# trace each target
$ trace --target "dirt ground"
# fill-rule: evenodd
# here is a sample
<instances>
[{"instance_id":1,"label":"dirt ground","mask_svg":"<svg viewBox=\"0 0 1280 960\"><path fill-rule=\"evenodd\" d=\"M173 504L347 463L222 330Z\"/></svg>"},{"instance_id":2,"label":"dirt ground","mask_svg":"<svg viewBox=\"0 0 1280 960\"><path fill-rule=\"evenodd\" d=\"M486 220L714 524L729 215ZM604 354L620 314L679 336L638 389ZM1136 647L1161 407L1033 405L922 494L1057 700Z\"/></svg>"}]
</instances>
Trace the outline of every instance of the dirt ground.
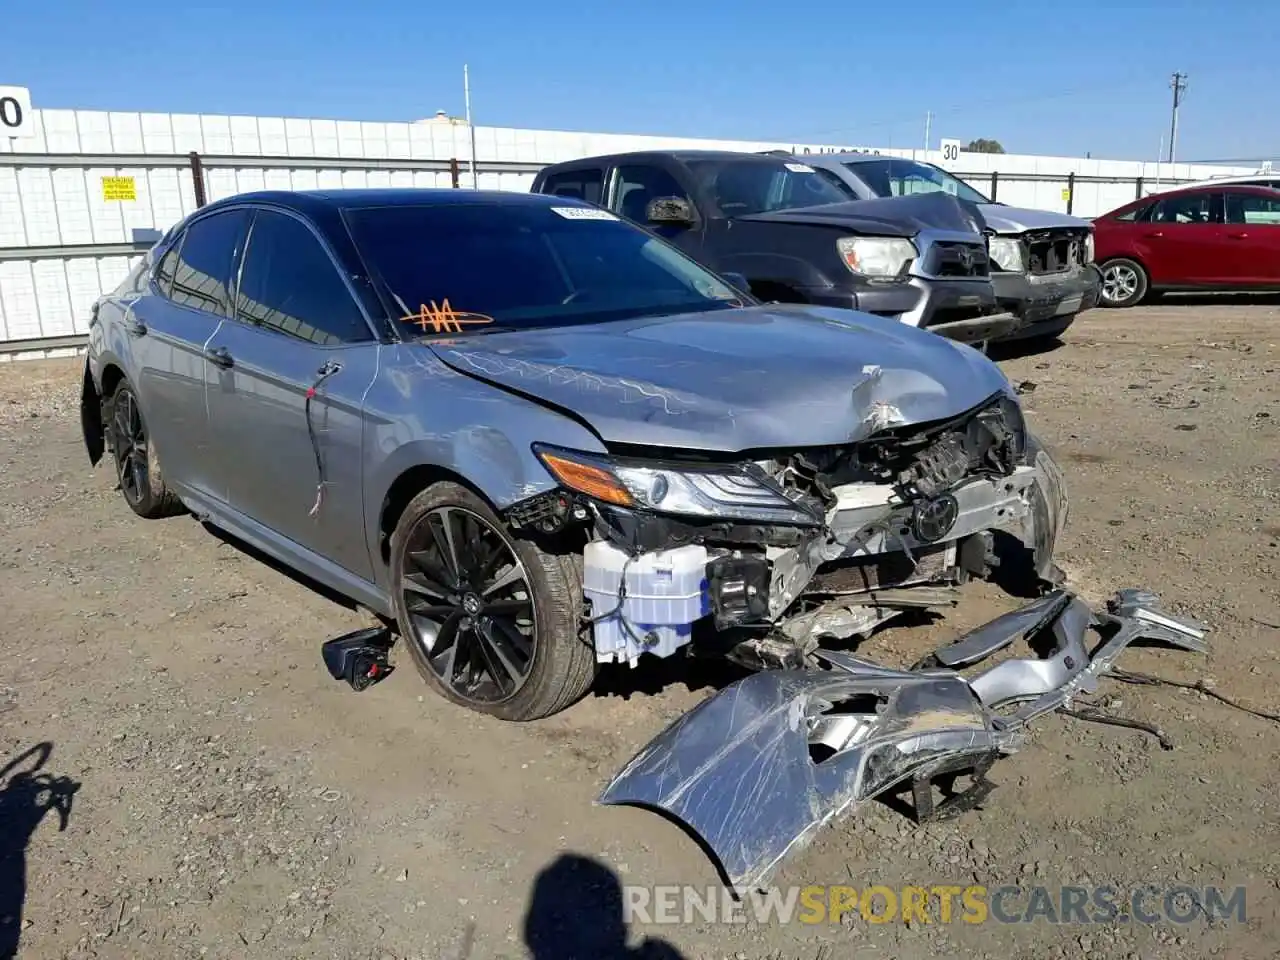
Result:
<instances>
[{"instance_id":1,"label":"dirt ground","mask_svg":"<svg viewBox=\"0 0 1280 960\"><path fill-rule=\"evenodd\" d=\"M453 707L429 693L409 666L360 696L326 676L319 643L364 621L185 518L146 523L131 515L107 470L89 470L77 424L79 360L0 365L0 603L5 631L0 669L0 767L18 761L0 777L0 957L19 934L21 958L537 958L681 957L685 960L838 960L857 958L1267 958L1280 954L1280 727L1193 691L1104 682L1097 698L1110 712L1159 725L1176 749L1164 751L1150 734L1053 716L1041 719L1027 748L992 771L998 787L982 808L949 823L918 828L880 803L836 825L784 865L777 884L986 885L1247 886L1247 919L1150 924L869 923L857 915L838 924L621 925L618 884L715 884L715 873L694 842L648 811L593 806L599 788L642 744L710 691L695 674L615 673L569 712L533 725L502 724ZM1213 648L1207 657L1158 649L1131 649L1121 666L1187 682L1210 677L1217 691L1259 710L1280 710L1280 305L1203 299L1084 315L1057 349L1000 360L1067 474L1073 507L1058 561L1091 600L1130 584L1158 589L1171 608L1209 623ZM1015 603L981 584L941 624L885 631L866 647L891 658L923 650Z\"/></svg>"}]
</instances>

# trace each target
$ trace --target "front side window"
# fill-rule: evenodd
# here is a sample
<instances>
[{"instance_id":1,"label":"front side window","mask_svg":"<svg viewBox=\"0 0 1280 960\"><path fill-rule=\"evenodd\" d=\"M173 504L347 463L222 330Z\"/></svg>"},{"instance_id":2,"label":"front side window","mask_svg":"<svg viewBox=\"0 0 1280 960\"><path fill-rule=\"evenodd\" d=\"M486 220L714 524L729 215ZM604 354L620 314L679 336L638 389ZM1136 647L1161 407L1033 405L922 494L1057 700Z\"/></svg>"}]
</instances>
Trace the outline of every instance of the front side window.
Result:
<instances>
[{"instance_id":1,"label":"front side window","mask_svg":"<svg viewBox=\"0 0 1280 960\"><path fill-rule=\"evenodd\" d=\"M399 310L399 327L405 335L476 334L511 328L543 328L678 313L729 309L740 304L738 293L663 241L606 211L581 206L515 202L452 202L446 203L349 209L343 214L365 265Z\"/></svg>"},{"instance_id":2,"label":"front side window","mask_svg":"<svg viewBox=\"0 0 1280 960\"><path fill-rule=\"evenodd\" d=\"M1215 191L1180 195L1167 197L1157 202L1154 207L1150 218L1151 222L1166 224L1204 224L1221 222L1222 193Z\"/></svg>"},{"instance_id":3,"label":"front side window","mask_svg":"<svg viewBox=\"0 0 1280 960\"><path fill-rule=\"evenodd\" d=\"M973 203L988 203L989 199L966 183L944 170L933 165L906 159L886 157L879 159L847 163L848 168L865 183L877 197L883 198L924 193L944 192Z\"/></svg>"},{"instance_id":4,"label":"front side window","mask_svg":"<svg viewBox=\"0 0 1280 960\"><path fill-rule=\"evenodd\" d=\"M795 208L815 206L848 201L849 196L817 174L813 167L796 161L762 157L754 160L693 160L687 164L724 215L730 218Z\"/></svg>"},{"instance_id":5,"label":"front side window","mask_svg":"<svg viewBox=\"0 0 1280 960\"><path fill-rule=\"evenodd\" d=\"M269 210L259 210L254 218L242 267L236 303L236 318L321 346L367 341L373 338L361 312L328 253L306 225L292 216Z\"/></svg>"},{"instance_id":6,"label":"front side window","mask_svg":"<svg viewBox=\"0 0 1280 960\"><path fill-rule=\"evenodd\" d=\"M180 250L169 296L174 302L187 307L221 315L229 315L230 306L228 292L234 251L243 236L248 216L245 210L230 210L201 218L188 225Z\"/></svg>"},{"instance_id":7,"label":"front side window","mask_svg":"<svg viewBox=\"0 0 1280 960\"><path fill-rule=\"evenodd\" d=\"M1233 224L1268 225L1280 225L1280 196L1274 199L1250 193L1227 192L1226 197L1226 222Z\"/></svg>"},{"instance_id":8,"label":"front side window","mask_svg":"<svg viewBox=\"0 0 1280 960\"><path fill-rule=\"evenodd\" d=\"M663 168L651 165L634 164L620 166L615 170L612 208L625 218L637 223L646 223L648 218L647 209L650 201L660 198L677 197L688 201L688 196L674 176Z\"/></svg>"}]
</instances>

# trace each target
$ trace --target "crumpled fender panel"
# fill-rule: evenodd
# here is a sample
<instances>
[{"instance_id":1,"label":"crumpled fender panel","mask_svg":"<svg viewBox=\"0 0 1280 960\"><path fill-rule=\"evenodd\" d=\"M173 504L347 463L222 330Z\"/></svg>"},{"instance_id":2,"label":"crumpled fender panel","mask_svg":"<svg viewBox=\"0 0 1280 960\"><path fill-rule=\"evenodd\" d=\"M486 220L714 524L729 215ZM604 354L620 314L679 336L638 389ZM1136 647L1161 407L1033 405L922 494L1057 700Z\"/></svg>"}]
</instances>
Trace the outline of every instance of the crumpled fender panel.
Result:
<instances>
[{"instance_id":1,"label":"crumpled fender panel","mask_svg":"<svg viewBox=\"0 0 1280 960\"><path fill-rule=\"evenodd\" d=\"M787 853L806 844L824 824L856 805L911 779L916 790L940 773L987 766L993 758L1018 749L1028 720L1069 704L1075 692L1092 690L1125 647L1141 637L1199 653L1207 650L1204 626L1161 612L1156 595L1133 589L1121 591L1097 614L1079 599L1061 590L994 620L939 651L921 669L897 670L842 652L818 652L832 669L775 670L752 674L698 705L651 741L607 786L598 802L651 807L685 825L710 849L730 886L741 889L764 884ZM971 666L1012 644L1048 631L1054 635L1054 650L1045 658L1005 661L969 679L949 666ZM1110 634L1090 655L1089 633L1096 628ZM1015 714L997 714L995 707L1028 700Z\"/></svg>"}]
</instances>

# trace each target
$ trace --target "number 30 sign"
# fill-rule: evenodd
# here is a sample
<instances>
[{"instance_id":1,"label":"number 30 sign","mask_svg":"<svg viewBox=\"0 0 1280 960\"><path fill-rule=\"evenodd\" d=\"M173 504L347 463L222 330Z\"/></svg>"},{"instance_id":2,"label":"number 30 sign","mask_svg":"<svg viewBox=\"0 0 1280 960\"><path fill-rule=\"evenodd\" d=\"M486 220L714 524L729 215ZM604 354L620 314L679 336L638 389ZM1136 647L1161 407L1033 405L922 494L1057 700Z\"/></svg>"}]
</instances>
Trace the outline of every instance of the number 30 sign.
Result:
<instances>
[{"instance_id":1,"label":"number 30 sign","mask_svg":"<svg viewBox=\"0 0 1280 960\"><path fill-rule=\"evenodd\" d=\"M943 161L946 162L952 162L957 160L961 149L961 141L952 139L943 139L940 143Z\"/></svg>"},{"instance_id":2,"label":"number 30 sign","mask_svg":"<svg viewBox=\"0 0 1280 960\"><path fill-rule=\"evenodd\" d=\"M34 133L34 115L32 110L30 92L26 87L0 86L0 137L16 138L29 136Z\"/></svg>"}]
</instances>

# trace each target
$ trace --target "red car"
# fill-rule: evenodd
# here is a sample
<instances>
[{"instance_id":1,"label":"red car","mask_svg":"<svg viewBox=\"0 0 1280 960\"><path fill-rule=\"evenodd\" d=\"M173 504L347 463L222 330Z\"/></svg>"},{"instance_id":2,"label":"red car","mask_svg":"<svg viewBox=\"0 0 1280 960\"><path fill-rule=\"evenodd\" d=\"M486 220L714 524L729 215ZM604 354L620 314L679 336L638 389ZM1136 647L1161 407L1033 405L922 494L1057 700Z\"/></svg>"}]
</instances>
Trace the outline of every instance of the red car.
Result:
<instances>
[{"instance_id":1,"label":"red car","mask_svg":"<svg viewBox=\"0 0 1280 960\"><path fill-rule=\"evenodd\" d=\"M1217 290L1280 289L1280 190L1263 187L1227 184L1175 190L1137 200L1094 219L1096 260L1104 278L1100 304L1111 307L1127 307L1137 304L1151 291L1212 289Z\"/></svg>"}]
</instances>

